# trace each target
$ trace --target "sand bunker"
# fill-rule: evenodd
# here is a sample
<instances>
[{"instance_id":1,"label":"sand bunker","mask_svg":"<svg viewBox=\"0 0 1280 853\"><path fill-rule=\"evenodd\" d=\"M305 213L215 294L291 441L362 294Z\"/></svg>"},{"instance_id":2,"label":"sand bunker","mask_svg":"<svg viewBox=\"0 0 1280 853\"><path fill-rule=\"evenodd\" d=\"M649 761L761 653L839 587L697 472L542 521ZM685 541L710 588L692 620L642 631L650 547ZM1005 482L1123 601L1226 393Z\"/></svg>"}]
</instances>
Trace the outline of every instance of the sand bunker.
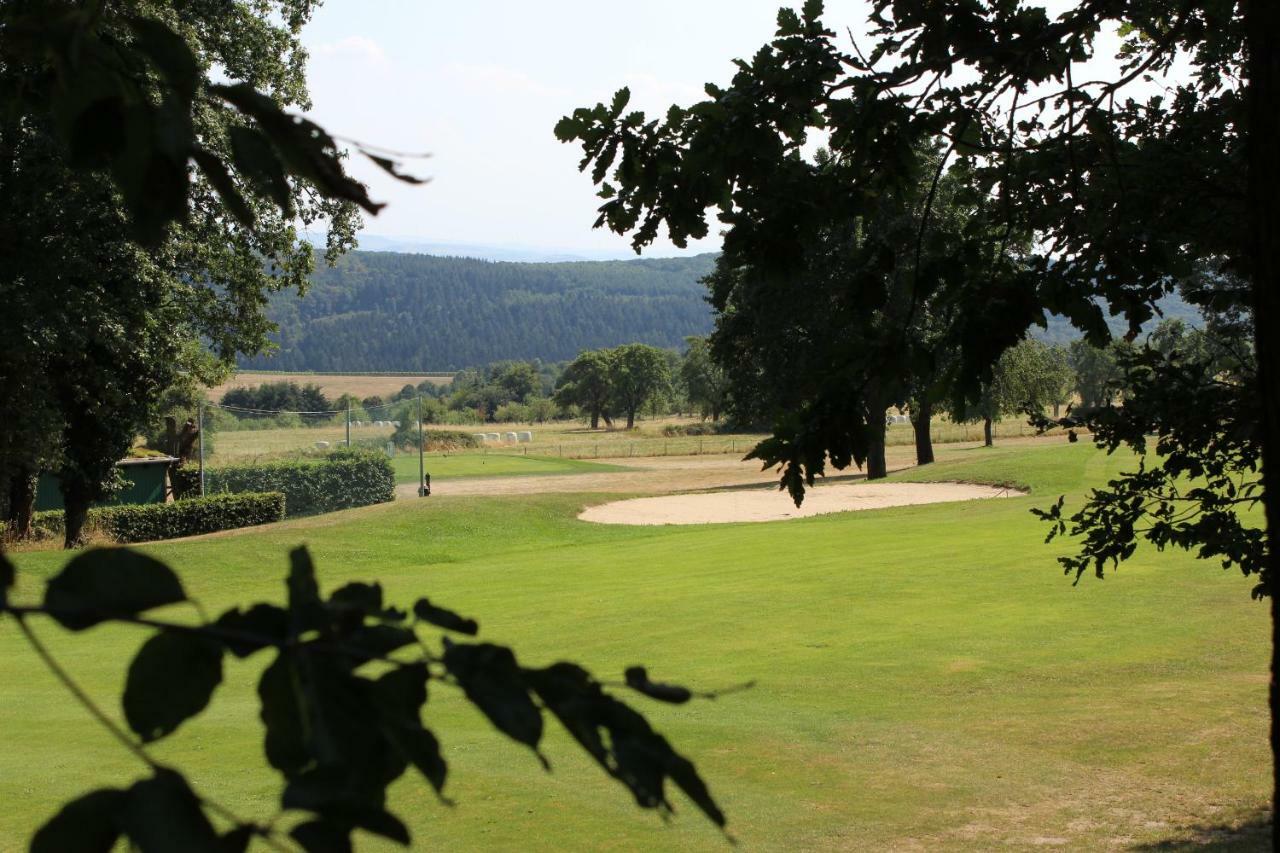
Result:
<instances>
[{"instance_id":1,"label":"sand bunker","mask_svg":"<svg viewBox=\"0 0 1280 853\"><path fill-rule=\"evenodd\" d=\"M864 483L821 486L809 490L801 507L797 508L786 493L775 490L757 489L640 498L614 502L588 508L578 518L595 523L640 525L681 525L742 522L765 522L840 512L919 504L1021 496L1025 493L1006 488L956 483Z\"/></svg>"}]
</instances>

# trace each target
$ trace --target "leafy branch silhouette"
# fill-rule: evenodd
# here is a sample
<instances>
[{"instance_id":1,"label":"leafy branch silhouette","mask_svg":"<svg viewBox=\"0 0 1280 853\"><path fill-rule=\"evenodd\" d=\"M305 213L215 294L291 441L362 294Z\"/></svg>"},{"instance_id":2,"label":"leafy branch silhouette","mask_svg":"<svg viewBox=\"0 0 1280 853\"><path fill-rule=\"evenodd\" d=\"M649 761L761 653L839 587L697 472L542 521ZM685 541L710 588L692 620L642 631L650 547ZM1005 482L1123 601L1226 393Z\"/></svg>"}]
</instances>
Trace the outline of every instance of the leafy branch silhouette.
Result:
<instances>
[{"instance_id":1,"label":"leafy branch silhouette","mask_svg":"<svg viewBox=\"0 0 1280 853\"><path fill-rule=\"evenodd\" d=\"M348 851L356 829L406 845L412 840L406 824L386 808L386 787L413 768L444 804L449 768L435 733L421 723L431 681L456 687L504 735L530 749L548 771L551 765L540 749L546 712L552 714L606 773L627 788L638 806L668 815L674 811L665 789L669 780L722 830L727 820L698 772L641 714L605 691L605 685L577 664L562 661L543 668L523 667L509 647L463 639L479 634L478 622L422 597L405 610L386 603L379 583L349 582L323 597L307 549L291 551L285 607L266 602L228 609L211 621L196 604L199 623L189 624L145 615L154 608L193 601L172 569L147 554L126 548L92 549L75 556L48 583L40 605L11 602L16 568L0 553L0 615L10 616L37 655L95 720L150 769L151 775L127 788L97 788L69 802L34 834L33 852L106 850L123 837L140 850L243 851L255 837L277 850ZM259 653L275 654L257 682L266 759L283 778L279 813L258 824L196 792L179 770L154 760L146 745L169 736L207 708L222 681L225 655L243 659ZM152 631L128 667L122 698L126 731L111 719L52 656L29 622L44 617L75 633L112 621ZM623 686L652 699L680 705L699 695L683 687L652 681L644 667L628 667ZM289 812L303 815L287 831L279 827ZM438 645L422 635L435 629Z\"/></svg>"}]
</instances>

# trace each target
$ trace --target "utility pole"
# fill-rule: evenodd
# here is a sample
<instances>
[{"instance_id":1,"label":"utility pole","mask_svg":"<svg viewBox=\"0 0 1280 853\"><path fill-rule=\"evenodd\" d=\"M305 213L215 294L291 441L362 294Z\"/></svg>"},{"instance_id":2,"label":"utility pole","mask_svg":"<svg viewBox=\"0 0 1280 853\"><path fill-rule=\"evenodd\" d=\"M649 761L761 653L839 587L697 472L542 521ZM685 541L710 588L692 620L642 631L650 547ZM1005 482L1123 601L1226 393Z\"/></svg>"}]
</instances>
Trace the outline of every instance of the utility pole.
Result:
<instances>
[{"instance_id":1,"label":"utility pole","mask_svg":"<svg viewBox=\"0 0 1280 853\"><path fill-rule=\"evenodd\" d=\"M346 410L346 446L349 450L351 447L351 407L349 401Z\"/></svg>"},{"instance_id":2,"label":"utility pole","mask_svg":"<svg viewBox=\"0 0 1280 853\"><path fill-rule=\"evenodd\" d=\"M419 487L418 491L420 498L428 494L425 483L424 439L424 429L422 417L422 410L421 393L417 398L417 417L419 429Z\"/></svg>"},{"instance_id":3,"label":"utility pole","mask_svg":"<svg viewBox=\"0 0 1280 853\"><path fill-rule=\"evenodd\" d=\"M205 497L205 472L203 438L204 437L203 422L203 401L198 402L198 430L197 435L199 447L199 493L201 497Z\"/></svg>"}]
</instances>

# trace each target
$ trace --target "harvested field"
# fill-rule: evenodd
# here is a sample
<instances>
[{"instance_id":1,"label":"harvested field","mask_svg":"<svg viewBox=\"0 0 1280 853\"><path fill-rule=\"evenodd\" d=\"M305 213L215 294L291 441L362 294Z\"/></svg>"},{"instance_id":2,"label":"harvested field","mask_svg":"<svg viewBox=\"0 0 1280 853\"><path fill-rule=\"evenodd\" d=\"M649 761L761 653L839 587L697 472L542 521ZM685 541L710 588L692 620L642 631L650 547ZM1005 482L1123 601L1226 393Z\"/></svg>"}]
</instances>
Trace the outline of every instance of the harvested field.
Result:
<instances>
[{"instance_id":1,"label":"harvested field","mask_svg":"<svg viewBox=\"0 0 1280 853\"><path fill-rule=\"evenodd\" d=\"M452 380L452 373L386 374L336 374L256 372L247 371L238 373L226 382L209 390L210 399L219 402L230 389L245 387L255 387L266 383L290 381L300 384L318 384L326 396L336 398L346 392L362 398L375 395L384 397L392 395L401 390L405 384L417 385L425 381L440 385L448 385Z\"/></svg>"}]
</instances>

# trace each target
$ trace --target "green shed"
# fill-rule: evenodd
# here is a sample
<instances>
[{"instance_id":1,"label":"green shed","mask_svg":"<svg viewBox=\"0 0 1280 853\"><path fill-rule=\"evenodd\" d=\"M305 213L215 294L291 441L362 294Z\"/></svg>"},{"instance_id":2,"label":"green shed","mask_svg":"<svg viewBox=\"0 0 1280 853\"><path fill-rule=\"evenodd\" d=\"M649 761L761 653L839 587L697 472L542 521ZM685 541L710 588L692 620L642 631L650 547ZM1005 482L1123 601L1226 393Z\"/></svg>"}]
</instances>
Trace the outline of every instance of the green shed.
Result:
<instances>
[{"instance_id":1,"label":"green shed","mask_svg":"<svg viewBox=\"0 0 1280 853\"><path fill-rule=\"evenodd\" d=\"M163 503L173 499L168 476L169 466L178 461L175 457L165 456L123 459L117 465L126 486L111 499L97 505L142 504ZM34 507L36 511L64 509L59 479L56 473L46 472L40 475L37 486Z\"/></svg>"}]
</instances>

